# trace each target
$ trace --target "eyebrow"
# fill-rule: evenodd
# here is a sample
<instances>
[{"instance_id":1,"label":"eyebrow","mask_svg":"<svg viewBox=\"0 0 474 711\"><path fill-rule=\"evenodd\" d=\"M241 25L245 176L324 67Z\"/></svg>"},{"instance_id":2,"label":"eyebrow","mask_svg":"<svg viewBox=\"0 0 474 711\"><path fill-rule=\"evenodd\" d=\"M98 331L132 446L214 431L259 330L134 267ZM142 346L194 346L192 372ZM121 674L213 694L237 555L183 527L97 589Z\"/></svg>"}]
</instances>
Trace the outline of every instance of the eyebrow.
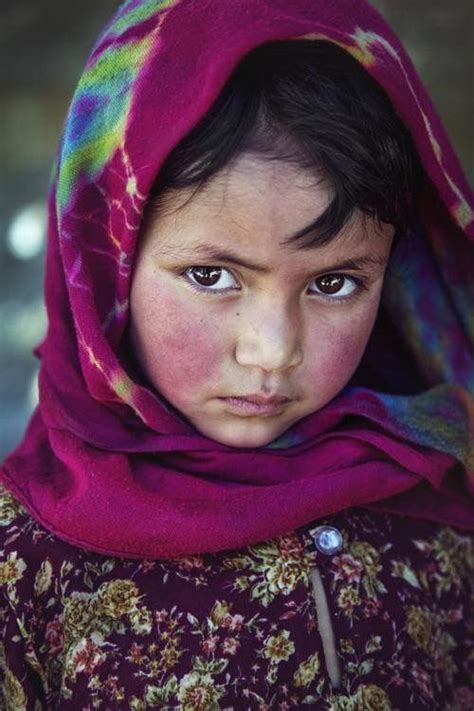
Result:
<instances>
[{"instance_id":1,"label":"eyebrow","mask_svg":"<svg viewBox=\"0 0 474 711\"><path fill-rule=\"evenodd\" d=\"M169 253L176 257L183 258L201 258L234 264L256 272L265 274L269 273L271 269L262 265L251 262L228 249L216 248L205 243L200 243L191 247L183 246L169 250ZM386 257L374 255L361 255L361 256L350 258L326 268L325 271L340 270L348 269L353 270L361 270L369 268L385 267L388 261ZM164 249L159 251L165 254L168 250Z\"/></svg>"}]
</instances>

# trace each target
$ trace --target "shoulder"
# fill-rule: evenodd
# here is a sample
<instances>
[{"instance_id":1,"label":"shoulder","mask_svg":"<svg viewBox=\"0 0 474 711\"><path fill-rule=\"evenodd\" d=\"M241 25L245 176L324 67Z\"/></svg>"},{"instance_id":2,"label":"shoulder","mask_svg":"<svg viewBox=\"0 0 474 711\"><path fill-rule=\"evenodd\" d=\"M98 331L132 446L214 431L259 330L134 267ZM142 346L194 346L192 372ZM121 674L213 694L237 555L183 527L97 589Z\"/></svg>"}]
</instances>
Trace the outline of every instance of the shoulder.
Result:
<instances>
[{"instance_id":1,"label":"shoulder","mask_svg":"<svg viewBox=\"0 0 474 711\"><path fill-rule=\"evenodd\" d=\"M17 519L28 514L26 511L10 492L6 489L4 485L0 482L0 530L3 530Z\"/></svg>"},{"instance_id":2,"label":"shoulder","mask_svg":"<svg viewBox=\"0 0 474 711\"><path fill-rule=\"evenodd\" d=\"M58 540L30 515L13 494L0 483L0 585L5 586L26 577L27 568L29 573L39 568L47 559L57 556Z\"/></svg>"},{"instance_id":3,"label":"shoulder","mask_svg":"<svg viewBox=\"0 0 474 711\"><path fill-rule=\"evenodd\" d=\"M17 621L21 619L24 633L38 637L42 628L47 628L49 623L55 620L62 620L65 611L85 601L89 604L91 599L104 593L130 595L136 586L132 579L137 576L141 568L141 561L110 557L74 546L61 540L33 518L11 493L0 484L0 602L6 610L10 610Z\"/></svg>"},{"instance_id":4,"label":"shoulder","mask_svg":"<svg viewBox=\"0 0 474 711\"><path fill-rule=\"evenodd\" d=\"M474 570L474 532L461 529L451 525L403 515L374 510L360 508L346 511L339 516L351 547L360 547L360 542L365 541L376 549L380 556L385 556L390 560L401 558L409 559L415 564L423 566L429 561L437 563L441 570L445 570L448 560L451 568L455 569L460 578L470 579Z\"/></svg>"},{"instance_id":5,"label":"shoulder","mask_svg":"<svg viewBox=\"0 0 474 711\"><path fill-rule=\"evenodd\" d=\"M0 598L17 619L24 620L26 632L28 619L32 618L32 627L37 629L61 607L63 585L73 576L76 570L84 565L82 550L60 540L40 523L34 519L10 491L0 484Z\"/></svg>"},{"instance_id":6,"label":"shoulder","mask_svg":"<svg viewBox=\"0 0 474 711\"><path fill-rule=\"evenodd\" d=\"M8 592L24 575L27 566L23 558L30 553L32 537L30 518L27 512L10 492L0 483L0 590L8 599Z\"/></svg>"}]
</instances>

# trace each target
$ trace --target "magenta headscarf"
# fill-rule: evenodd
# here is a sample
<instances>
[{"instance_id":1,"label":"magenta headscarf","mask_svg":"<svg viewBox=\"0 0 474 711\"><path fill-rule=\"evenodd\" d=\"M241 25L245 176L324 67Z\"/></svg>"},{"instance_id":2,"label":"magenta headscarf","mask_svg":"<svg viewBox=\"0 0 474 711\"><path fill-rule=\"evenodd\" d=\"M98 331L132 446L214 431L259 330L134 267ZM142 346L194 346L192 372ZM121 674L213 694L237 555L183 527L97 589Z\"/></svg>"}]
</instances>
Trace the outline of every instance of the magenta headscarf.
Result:
<instances>
[{"instance_id":1,"label":"magenta headscarf","mask_svg":"<svg viewBox=\"0 0 474 711\"><path fill-rule=\"evenodd\" d=\"M402 46L380 15L362 0L126 0L116 12L93 49L71 103L52 176L49 200L49 232L45 293L50 327L40 349L39 403L21 443L2 465L0 478L37 520L61 539L89 550L137 558L162 558L239 547L279 535L312 520L352 506L364 506L474 529L474 357L474 233L472 196L439 119ZM392 259L384 287L382 328L375 330L362 363L378 380L348 384L330 404L300 421L266 448L242 449L222 445L201 435L157 394L134 379L119 353L128 321L132 261L147 195L164 159L212 105L239 60L254 47L272 39L331 40L352 54L386 90L417 146L426 175L422 211L424 230L410 236Z\"/></svg>"}]
</instances>

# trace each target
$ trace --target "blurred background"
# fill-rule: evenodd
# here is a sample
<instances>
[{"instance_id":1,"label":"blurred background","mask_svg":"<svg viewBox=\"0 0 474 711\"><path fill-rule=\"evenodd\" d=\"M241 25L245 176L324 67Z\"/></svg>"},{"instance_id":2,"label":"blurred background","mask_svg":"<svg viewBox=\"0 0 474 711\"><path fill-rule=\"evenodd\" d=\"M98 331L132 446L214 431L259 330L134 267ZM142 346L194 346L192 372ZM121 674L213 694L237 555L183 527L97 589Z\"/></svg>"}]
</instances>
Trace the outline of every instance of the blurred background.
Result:
<instances>
[{"instance_id":1,"label":"blurred background","mask_svg":"<svg viewBox=\"0 0 474 711\"><path fill-rule=\"evenodd\" d=\"M89 51L99 31L114 9L120 4L118 0L76 0L72 3L55 0L0 0L0 157L2 169L0 175L0 460L18 442L37 399L37 362L31 351L45 333L46 322L42 297L42 288L46 218L45 206L50 169L69 102ZM474 5L471 0L374 0L373 4L384 14L400 37L422 77L438 109L471 183L474 176L474 51Z\"/></svg>"}]
</instances>

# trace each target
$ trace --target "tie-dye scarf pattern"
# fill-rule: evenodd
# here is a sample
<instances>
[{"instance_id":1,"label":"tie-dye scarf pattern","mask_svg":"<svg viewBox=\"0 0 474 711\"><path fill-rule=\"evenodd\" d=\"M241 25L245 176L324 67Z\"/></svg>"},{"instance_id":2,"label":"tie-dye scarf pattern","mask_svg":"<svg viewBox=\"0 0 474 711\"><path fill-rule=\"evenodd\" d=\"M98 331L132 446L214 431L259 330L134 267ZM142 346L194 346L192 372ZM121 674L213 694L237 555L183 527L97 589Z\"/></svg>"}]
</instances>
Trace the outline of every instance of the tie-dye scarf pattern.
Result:
<instances>
[{"instance_id":1,"label":"tie-dye scarf pattern","mask_svg":"<svg viewBox=\"0 0 474 711\"><path fill-rule=\"evenodd\" d=\"M472 493L474 486L474 297L473 200L463 173L430 100L401 44L379 14L363 0L225 0L130 0L122 4L95 44L72 100L52 174L49 198L49 234L45 289L49 328L41 347L40 402L22 442L3 464L0 477L33 515L60 538L89 549L133 557L168 557L251 544L355 504L474 528ZM412 361L389 370L381 339L366 356L388 385L383 389L350 383L329 405L298 423L267 447L251 451L225 447L199 434L159 396L132 378L121 359L119 347L128 322L130 281L135 247L147 194L165 157L208 109L243 55L266 40L287 39L330 39L352 54L384 87L415 140L426 175L422 214L423 231L407 235L393 256L384 287L383 305Z\"/></svg>"}]
</instances>

